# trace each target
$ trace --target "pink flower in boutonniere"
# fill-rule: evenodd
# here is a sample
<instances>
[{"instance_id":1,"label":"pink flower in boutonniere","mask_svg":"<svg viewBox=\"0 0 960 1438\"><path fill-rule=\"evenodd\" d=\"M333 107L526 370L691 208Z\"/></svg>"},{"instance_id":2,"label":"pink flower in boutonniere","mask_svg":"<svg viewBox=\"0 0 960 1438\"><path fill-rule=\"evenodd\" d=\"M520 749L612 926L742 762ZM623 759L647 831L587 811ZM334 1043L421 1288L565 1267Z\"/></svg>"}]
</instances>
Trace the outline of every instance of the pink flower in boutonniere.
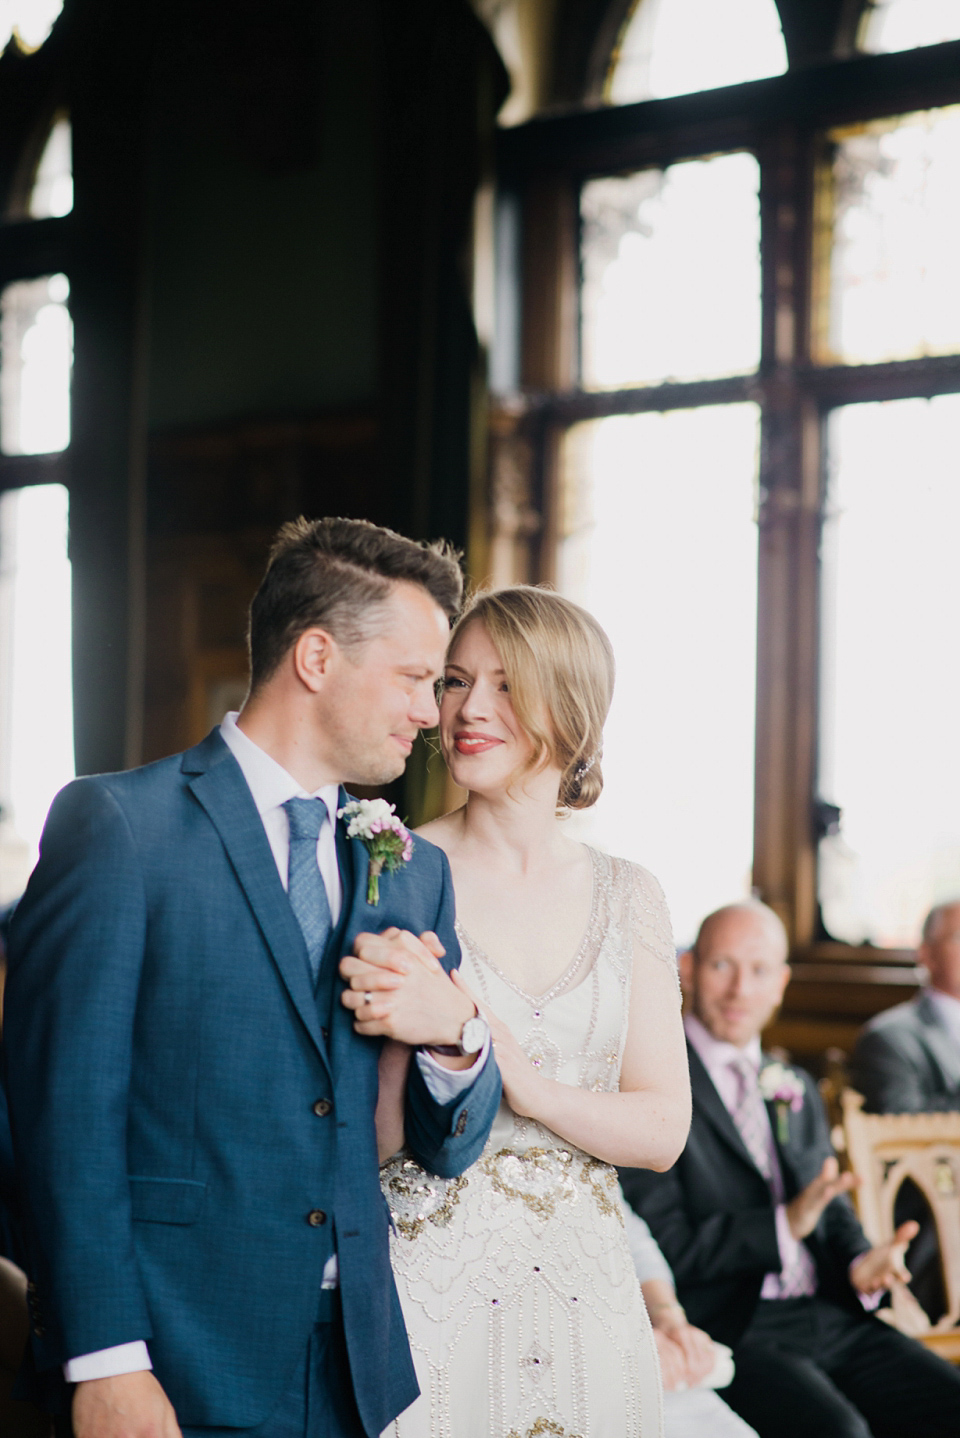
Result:
<instances>
[{"instance_id":1,"label":"pink flower in boutonniere","mask_svg":"<svg viewBox=\"0 0 960 1438\"><path fill-rule=\"evenodd\" d=\"M347 837L360 839L367 850L370 860L366 902L373 907L379 904L379 878L382 872L395 872L411 859L414 847L412 836L396 815L395 806L382 799L349 801L338 813L338 818L348 818Z\"/></svg>"},{"instance_id":2,"label":"pink flower in boutonniere","mask_svg":"<svg viewBox=\"0 0 960 1438\"><path fill-rule=\"evenodd\" d=\"M758 1077L761 1095L765 1102L776 1103L778 1135L779 1143L786 1143L788 1135L788 1111L799 1112L803 1106L805 1090L802 1078L795 1072L779 1062L770 1062L762 1068Z\"/></svg>"}]
</instances>

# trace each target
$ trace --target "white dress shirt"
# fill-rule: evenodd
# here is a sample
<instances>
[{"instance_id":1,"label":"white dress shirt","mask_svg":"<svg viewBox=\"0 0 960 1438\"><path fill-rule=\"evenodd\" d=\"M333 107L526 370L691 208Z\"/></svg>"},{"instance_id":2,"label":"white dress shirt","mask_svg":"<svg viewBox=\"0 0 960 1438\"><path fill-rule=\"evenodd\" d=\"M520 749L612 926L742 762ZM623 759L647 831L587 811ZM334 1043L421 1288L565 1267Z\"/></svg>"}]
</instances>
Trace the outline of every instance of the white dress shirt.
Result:
<instances>
[{"instance_id":1,"label":"white dress shirt","mask_svg":"<svg viewBox=\"0 0 960 1438\"><path fill-rule=\"evenodd\" d=\"M309 795L283 767L248 737L237 725L238 712L229 712L221 723L220 733L240 767L261 818L284 890L288 888L289 842L289 820L283 805L291 798L321 798L328 809L317 841L317 863L326 891L333 925L339 921L343 894L336 849L335 826L340 791L337 784L326 785ZM153 1368L145 1341L139 1340L70 1359L63 1365L66 1381L73 1383ZM447 1105L471 1086L489 1055L489 1035L473 1065L467 1070L448 1070L424 1050L417 1051L416 1060L430 1093L437 1103ZM325 1264L321 1287L328 1290L338 1287L338 1262L336 1253Z\"/></svg>"},{"instance_id":2,"label":"white dress shirt","mask_svg":"<svg viewBox=\"0 0 960 1438\"><path fill-rule=\"evenodd\" d=\"M960 999L929 986L926 990L927 1000L934 1008L940 1021L950 1036L956 1046L960 1049Z\"/></svg>"}]
</instances>

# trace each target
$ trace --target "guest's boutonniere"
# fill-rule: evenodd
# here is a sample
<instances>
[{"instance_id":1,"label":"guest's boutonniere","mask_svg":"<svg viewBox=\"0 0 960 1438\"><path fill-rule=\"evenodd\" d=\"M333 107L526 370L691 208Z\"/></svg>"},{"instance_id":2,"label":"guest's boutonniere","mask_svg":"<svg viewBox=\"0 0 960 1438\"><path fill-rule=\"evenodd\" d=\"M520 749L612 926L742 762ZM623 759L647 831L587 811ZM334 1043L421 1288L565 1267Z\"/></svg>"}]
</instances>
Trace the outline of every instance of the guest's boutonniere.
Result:
<instances>
[{"instance_id":1,"label":"guest's boutonniere","mask_svg":"<svg viewBox=\"0 0 960 1438\"><path fill-rule=\"evenodd\" d=\"M349 801L338 813L338 818L348 819L347 838L359 838L367 850L370 861L366 901L368 905L377 906L379 902L379 878L382 872L395 872L411 859L414 846L410 833L396 815L395 806L382 799L366 800Z\"/></svg>"},{"instance_id":2,"label":"guest's boutonniere","mask_svg":"<svg viewBox=\"0 0 960 1438\"><path fill-rule=\"evenodd\" d=\"M786 1143L788 1136L788 1109L796 1113L802 1109L805 1091L803 1081L798 1074L775 1060L761 1069L758 1080L761 1094L765 1102L776 1103L778 1140L782 1144Z\"/></svg>"}]
</instances>

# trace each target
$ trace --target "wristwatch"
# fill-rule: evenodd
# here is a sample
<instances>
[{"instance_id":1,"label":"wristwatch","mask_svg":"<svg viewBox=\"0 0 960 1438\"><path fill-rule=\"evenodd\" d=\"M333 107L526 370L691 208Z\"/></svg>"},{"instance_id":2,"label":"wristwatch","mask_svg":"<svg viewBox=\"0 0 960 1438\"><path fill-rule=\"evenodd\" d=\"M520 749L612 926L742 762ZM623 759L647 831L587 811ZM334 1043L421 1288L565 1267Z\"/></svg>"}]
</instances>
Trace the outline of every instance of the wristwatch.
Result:
<instances>
[{"instance_id":1,"label":"wristwatch","mask_svg":"<svg viewBox=\"0 0 960 1438\"><path fill-rule=\"evenodd\" d=\"M478 1012L464 1023L458 1043L449 1045L429 1045L430 1051L445 1056L473 1056L481 1051L490 1033L488 1022Z\"/></svg>"}]
</instances>

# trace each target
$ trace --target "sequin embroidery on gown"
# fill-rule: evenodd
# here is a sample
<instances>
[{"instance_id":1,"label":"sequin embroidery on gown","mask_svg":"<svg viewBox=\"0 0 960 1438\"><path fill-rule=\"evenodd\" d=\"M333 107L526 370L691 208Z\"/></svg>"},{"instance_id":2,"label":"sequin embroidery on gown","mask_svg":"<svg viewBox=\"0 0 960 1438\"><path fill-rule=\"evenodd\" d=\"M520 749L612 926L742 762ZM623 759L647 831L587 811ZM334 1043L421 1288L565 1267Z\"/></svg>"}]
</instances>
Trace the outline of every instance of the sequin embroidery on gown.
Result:
<instances>
[{"instance_id":1,"label":"sequin embroidery on gown","mask_svg":"<svg viewBox=\"0 0 960 1438\"><path fill-rule=\"evenodd\" d=\"M463 1174L448 1181L427 1173L406 1154L397 1154L381 1168L381 1183L394 1219L391 1255L422 1396L385 1431L392 1438L662 1438L661 1399L656 1347L624 1234L615 1169L578 1149L535 1121L519 1117L503 1102L480 1160ZM523 993L458 926L464 977L477 994L510 1028L533 1063L549 1077L599 1093L618 1090L635 954L644 949L677 970L666 904L656 879L637 866L590 849L594 869L591 916L579 950L565 974L539 999Z\"/></svg>"}]
</instances>

